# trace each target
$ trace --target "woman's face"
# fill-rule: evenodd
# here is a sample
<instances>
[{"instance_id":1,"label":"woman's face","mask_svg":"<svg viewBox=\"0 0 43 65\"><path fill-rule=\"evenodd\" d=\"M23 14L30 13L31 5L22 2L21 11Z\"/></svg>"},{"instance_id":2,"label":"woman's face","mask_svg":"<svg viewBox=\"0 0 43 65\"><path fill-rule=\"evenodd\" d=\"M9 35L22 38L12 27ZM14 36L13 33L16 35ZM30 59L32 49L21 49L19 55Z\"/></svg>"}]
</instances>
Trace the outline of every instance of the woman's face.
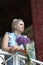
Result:
<instances>
[{"instance_id":1,"label":"woman's face","mask_svg":"<svg viewBox=\"0 0 43 65\"><path fill-rule=\"evenodd\" d=\"M24 30L24 22L21 20L20 20L15 27L15 31L16 30L22 33Z\"/></svg>"}]
</instances>

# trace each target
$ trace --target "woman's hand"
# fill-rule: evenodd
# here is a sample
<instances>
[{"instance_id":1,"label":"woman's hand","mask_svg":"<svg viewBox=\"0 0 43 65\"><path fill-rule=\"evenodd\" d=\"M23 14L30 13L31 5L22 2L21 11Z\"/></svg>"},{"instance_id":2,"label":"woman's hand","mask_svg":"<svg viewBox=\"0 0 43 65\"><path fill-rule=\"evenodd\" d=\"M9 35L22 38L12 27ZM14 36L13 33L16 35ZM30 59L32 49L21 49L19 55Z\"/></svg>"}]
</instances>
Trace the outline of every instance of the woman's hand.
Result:
<instances>
[{"instance_id":1,"label":"woman's hand","mask_svg":"<svg viewBox=\"0 0 43 65\"><path fill-rule=\"evenodd\" d=\"M28 51L23 49L24 48L19 48L18 51L23 55L27 55L28 53Z\"/></svg>"},{"instance_id":2,"label":"woman's hand","mask_svg":"<svg viewBox=\"0 0 43 65\"><path fill-rule=\"evenodd\" d=\"M28 54L28 52L29 51L25 50L19 46L13 46L9 48L8 52L12 53L19 52L24 55Z\"/></svg>"},{"instance_id":3,"label":"woman's hand","mask_svg":"<svg viewBox=\"0 0 43 65\"><path fill-rule=\"evenodd\" d=\"M9 48L9 52L12 53L16 52L16 48L13 46Z\"/></svg>"},{"instance_id":4,"label":"woman's hand","mask_svg":"<svg viewBox=\"0 0 43 65\"><path fill-rule=\"evenodd\" d=\"M8 52L12 53L17 52L19 51L20 47L18 46L12 46L10 47Z\"/></svg>"}]
</instances>

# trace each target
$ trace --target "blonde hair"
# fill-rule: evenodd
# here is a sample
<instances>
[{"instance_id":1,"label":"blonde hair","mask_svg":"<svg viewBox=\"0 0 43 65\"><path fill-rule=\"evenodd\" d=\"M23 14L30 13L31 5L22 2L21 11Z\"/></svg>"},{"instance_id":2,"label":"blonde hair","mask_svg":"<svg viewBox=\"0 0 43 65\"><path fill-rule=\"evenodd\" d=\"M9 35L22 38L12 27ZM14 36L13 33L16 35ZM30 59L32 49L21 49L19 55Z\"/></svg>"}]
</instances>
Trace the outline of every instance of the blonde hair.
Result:
<instances>
[{"instance_id":1,"label":"blonde hair","mask_svg":"<svg viewBox=\"0 0 43 65\"><path fill-rule=\"evenodd\" d=\"M19 21L24 21L21 19L13 19L12 24L12 31L14 31L15 30L14 25L17 25Z\"/></svg>"}]
</instances>

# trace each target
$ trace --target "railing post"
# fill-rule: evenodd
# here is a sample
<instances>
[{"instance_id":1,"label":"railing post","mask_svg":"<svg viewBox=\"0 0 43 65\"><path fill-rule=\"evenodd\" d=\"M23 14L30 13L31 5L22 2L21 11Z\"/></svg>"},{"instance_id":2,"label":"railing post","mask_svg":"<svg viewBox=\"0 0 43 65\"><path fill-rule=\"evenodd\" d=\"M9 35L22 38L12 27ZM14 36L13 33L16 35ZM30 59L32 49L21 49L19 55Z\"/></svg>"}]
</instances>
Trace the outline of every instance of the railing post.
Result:
<instances>
[{"instance_id":1,"label":"railing post","mask_svg":"<svg viewBox=\"0 0 43 65\"><path fill-rule=\"evenodd\" d=\"M7 65L7 63L4 64Z\"/></svg>"},{"instance_id":2,"label":"railing post","mask_svg":"<svg viewBox=\"0 0 43 65\"><path fill-rule=\"evenodd\" d=\"M14 59L15 57L14 55L13 58L13 65L15 64L15 65L17 64L15 62L17 61Z\"/></svg>"},{"instance_id":3,"label":"railing post","mask_svg":"<svg viewBox=\"0 0 43 65\"><path fill-rule=\"evenodd\" d=\"M20 65L20 57L19 59L18 55L16 55L16 65Z\"/></svg>"},{"instance_id":4,"label":"railing post","mask_svg":"<svg viewBox=\"0 0 43 65\"><path fill-rule=\"evenodd\" d=\"M43 64L39 64L42 65L43 65Z\"/></svg>"}]
</instances>

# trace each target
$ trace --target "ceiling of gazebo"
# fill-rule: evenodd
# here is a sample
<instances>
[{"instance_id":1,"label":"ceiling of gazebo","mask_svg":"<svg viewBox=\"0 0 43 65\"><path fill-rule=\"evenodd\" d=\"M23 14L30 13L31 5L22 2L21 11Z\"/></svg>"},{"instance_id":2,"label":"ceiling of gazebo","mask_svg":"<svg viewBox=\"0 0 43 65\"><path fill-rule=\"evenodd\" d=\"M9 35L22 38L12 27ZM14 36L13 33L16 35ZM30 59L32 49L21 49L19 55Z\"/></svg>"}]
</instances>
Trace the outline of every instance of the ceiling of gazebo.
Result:
<instances>
[{"instance_id":1,"label":"ceiling of gazebo","mask_svg":"<svg viewBox=\"0 0 43 65\"><path fill-rule=\"evenodd\" d=\"M30 0L0 0L0 36L3 36L6 30L7 31L11 31L11 25L12 19L16 18L20 18L24 20L25 26L28 27L32 24L31 11Z\"/></svg>"}]
</instances>

